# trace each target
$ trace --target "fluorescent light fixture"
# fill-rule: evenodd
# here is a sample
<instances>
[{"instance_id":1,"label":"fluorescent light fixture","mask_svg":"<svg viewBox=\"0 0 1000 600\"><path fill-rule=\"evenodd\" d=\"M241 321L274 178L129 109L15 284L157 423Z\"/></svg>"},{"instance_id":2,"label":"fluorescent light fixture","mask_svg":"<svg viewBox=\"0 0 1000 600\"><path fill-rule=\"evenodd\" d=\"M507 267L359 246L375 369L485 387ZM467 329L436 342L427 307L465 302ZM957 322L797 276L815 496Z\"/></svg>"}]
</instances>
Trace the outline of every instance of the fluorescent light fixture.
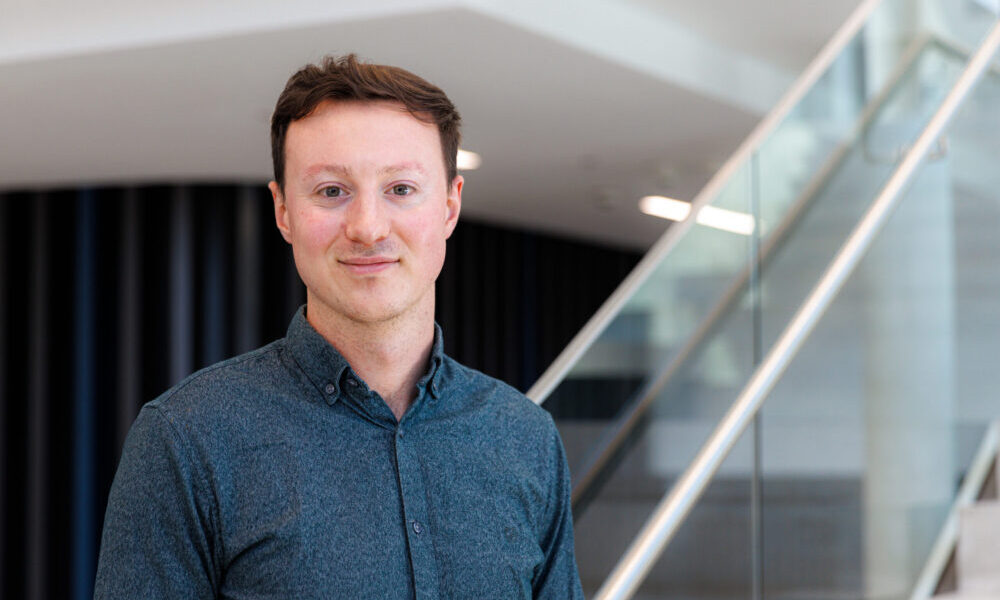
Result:
<instances>
[{"instance_id":1,"label":"fluorescent light fixture","mask_svg":"<svg viewBox=\"0 0 1000 600\"><path fill-rule=\"evenodd\" d=\"M738 234L745 235L751 235L755 228L754 219L752 215L711 206L703 206L696 217L696 222L703 225ZM691 203L662 196L645 196L639 202L639 208L643 213L662 218L675 221L684 221L691 213Z\"/></svg>"},{"instance_id":2,"label":"fluorescent light fixture","mask_svg":"<svg viewBox=\"0 0 1000 600\"><path fill-rule=\"evenodd\" d=\"M457 153L457 169L462 170L473 170L479 168L481 165L482 160L479 154L467 150L459 149Z\"/></svg>"},{"instance_id":3,"label":"fluorescent light fixture","mask_svg":"<svg viewBox=\"0 0 1000 600\"><path fill-rule=\"evenodd\" d=\"M752 215L711 206L703 206L699 212L696 219L697 223L733 233L744 235L751 235L755 227L754 219Z\"/></svg>"},{"instance_id":4,"label":"fluorescent light fixture","mask_svg":"<svg viewBox=\"0 0 1000 600\"><path fill-rule=\"evenodd\" d=\"M642 212L649 215L675 221L682 221L687 218L690 213L691 207L690 203L662 196L645 196L639 202L639 207Z\"/></svg>"}]
</instances>

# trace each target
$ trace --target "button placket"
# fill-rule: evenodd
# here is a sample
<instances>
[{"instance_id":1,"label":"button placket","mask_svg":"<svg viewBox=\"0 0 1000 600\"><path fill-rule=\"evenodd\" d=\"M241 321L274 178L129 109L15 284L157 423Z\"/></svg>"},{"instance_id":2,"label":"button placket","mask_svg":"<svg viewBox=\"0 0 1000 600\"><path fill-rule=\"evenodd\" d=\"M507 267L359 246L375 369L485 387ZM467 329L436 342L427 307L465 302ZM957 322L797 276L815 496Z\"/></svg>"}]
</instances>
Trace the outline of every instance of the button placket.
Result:
<instances>
[{"instance_id":1,"label":"button placket","mask_svg":"<svg viewBox=\"0 0 1000 600\"><path fill-rule=\"evenodd\" d=\"M431 533L426 524L426 517L428 513L425 485L419 463L417 447L408 432L404 440L402 427L397 427L395 439L396 461L403 504L403 514L407 528L408 548L413 569L415 590L417 599L439 598L437 566L430 537Z\"/></svg>"}]
</instances>

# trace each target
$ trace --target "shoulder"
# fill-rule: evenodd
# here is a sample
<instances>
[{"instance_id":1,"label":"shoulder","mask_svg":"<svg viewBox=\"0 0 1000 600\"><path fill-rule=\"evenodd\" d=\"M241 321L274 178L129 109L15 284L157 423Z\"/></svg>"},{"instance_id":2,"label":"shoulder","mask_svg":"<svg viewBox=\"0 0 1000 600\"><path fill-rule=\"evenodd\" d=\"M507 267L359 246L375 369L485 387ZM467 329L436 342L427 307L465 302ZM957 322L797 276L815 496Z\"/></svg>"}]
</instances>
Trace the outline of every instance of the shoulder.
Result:
<instances>
[{"instance_id":1,"label":"shoulder","mask_svg":"<svg viewBox=\"0 0 1000 600\"><path fill-rule=\"evenodd\" d=\"M256 425L264 405L281 398L296 386L295 377L286 364L284 354L284 340L278 340L260 348L201 369L187 377L144 406L144 411L156 411L178 433L184 436L224 436L230 430L237 431Z\"/></svg>"},{"instance_id":2,"label":"shoulder","mask_svg":"<svg viewBox=\"0 0 1000 600\"><path fill-rule=\"evenodd\" d=\"M551 440L558 435L550 414L511 385L460 363L446 356L442 364L442 380L446 381L443 391L448 406L455 410L478 415L487 425L508 435L515 435L524 439Z\"/></svg>"},{"instance_id":3,"label":"shoulder","mask_svg":"<svg viewBox=\"0 0 1000 600\"><path fill-rule=\"evenodd\" d=\"M448 379L447 392L439 399L447 408L443 421L449 435L467 440L472 454L488 465L493 477L507 476L509 481L515 481L524 489L532 490L525 496L534 498L533 504L539 507L546 507L545 514L555 509L567 483L568 471L564 450L558 430L550 413L510 385L450 359L446 359L442 366Z\"/></svg>"},{"instance_id":4,"label":"shoulder","mask_svg":"<svg viewBox=\"0 0 1000 600\"><path fill-rule=\"evenodd\" d=\"M199 370L185 378L150 402L147 406L172 411L185 408L192 403L200 403L210 398L216 401L225 402L241 390L259 385L263 381L269 380L268 374L277 370L281 365L280 353L284 340L278 340L267 345L247 353L220 362Z\"/></svg>"}]
</instances>

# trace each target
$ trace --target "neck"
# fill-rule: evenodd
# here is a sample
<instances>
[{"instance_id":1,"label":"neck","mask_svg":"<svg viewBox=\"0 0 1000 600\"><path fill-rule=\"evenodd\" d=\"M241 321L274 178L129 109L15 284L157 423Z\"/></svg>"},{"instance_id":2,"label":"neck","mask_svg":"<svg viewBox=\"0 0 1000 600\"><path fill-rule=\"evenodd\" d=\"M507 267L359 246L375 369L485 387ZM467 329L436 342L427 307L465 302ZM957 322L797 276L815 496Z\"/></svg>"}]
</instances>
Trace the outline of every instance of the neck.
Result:
<instances>
[{"instance_id":1,"label":"neck","mask_svg":"<svg viewBox=\"0 0 1000 600\"><path fill-rule=\"evenodd\" d=\"M429 361L434 337L434 298L432 294L412 309L385 321L356 321L326 309L309 294L307 300L307 320L347 361L358 376L384 399L397 419L401 419L417 395L417 381L425 374Z\"/></svg>"}]
</instances>

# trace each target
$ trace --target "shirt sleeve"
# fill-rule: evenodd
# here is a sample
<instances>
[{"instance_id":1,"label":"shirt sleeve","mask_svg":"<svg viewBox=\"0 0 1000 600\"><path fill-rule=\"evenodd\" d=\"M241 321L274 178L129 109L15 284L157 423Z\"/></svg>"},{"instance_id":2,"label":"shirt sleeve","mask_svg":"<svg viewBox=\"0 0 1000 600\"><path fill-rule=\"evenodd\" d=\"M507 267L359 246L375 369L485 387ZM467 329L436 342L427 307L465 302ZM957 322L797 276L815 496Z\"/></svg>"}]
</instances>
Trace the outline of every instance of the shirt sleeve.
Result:
<instances>
[{"instance_id":1,"label":"shirt sleeve","mask_svg":"<svg viewBox=\"0 0 1000 600\"><path fill-rule=\"evenodd\" d=\"M571 506L571 487L569 470L563 446L556 428L549 415L551 437L549 461L552 478L547 515L547 521L544 525L541 547L544 553L544 561L536 572L532 586L534 599L573 600L584 598L575 559L572 515Z\"/></svg>"},{"instance_id":2,"label":"shirt sleeve","mask_svg":"<svg viewBox=\"0 0 1000 600\"><path fill-rule=\"evenodd\" d=\"M208 494L185 445L160 409L146 406L140 413L128 434L110 494L106 512L95 584L95 599L172 598L198 599L215 597L215 571L212 558L211 510L207 505Z\"/></svg>"}]
</instances>

